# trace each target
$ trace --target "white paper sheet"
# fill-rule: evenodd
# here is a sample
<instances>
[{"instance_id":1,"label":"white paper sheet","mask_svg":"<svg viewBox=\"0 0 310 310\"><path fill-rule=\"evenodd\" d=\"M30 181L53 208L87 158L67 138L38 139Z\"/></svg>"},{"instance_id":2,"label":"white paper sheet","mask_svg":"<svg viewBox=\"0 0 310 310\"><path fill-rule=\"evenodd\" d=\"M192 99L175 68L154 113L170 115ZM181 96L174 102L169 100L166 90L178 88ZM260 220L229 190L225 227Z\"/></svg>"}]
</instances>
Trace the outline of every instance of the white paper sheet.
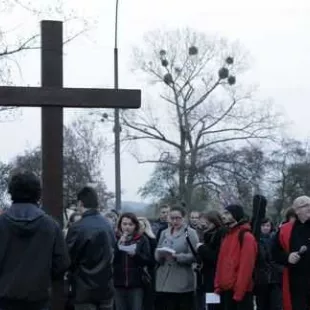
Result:
<instances>
[{"instance_id":1,"label":"white paper sheet","mask_svg":"<svg viewBox=\"0 0 310 310\"><path fill-rule=\"evenodd\" d=\"M134 244L131 244L133 245L118 245L119 250L122 251L126 252L127 253L131 253L136 251L136 246L138 245Z\"/></svg>"},{"instance_id":2,"label":"white paper sheet","mask_svg":"<svg viewBox=\"0 0 310 310\"><path fill-rule=\"evenodd\" d=\"M213 293L206 293L206 304L219 304L220 302L220 295Z\"/></svg>"},{"instance_id":3,"label":"white paper sheet","mask_svg":"<svg viewBox=\"0 0 310 310\"><path fill-rule=\"evenodd\" d=\"M161 248L157 248L156 251L157 251L161 254L168 254L166 253L171 254L175 254L175 250L172 249L167 247L163 247Z\"/></svg>"}]
</instances>

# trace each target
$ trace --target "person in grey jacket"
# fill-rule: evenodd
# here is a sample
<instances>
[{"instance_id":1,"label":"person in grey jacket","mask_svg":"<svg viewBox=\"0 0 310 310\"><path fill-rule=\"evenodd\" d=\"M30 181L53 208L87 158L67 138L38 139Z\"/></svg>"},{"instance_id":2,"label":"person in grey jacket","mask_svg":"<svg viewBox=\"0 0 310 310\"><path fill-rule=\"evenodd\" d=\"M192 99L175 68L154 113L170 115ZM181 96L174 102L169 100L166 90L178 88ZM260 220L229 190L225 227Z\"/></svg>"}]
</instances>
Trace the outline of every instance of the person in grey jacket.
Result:
<instances>
[{"instance_id":1,"label":"person in grey jacket","mask_svg":"<svg viewBox=\"0 0 310 310\"><path fill-rule=\"evenodd\" d=\"M156 274L156 303L155 308L168 310L172 309L185 310L194 309L195 274L191 265L196 261L188 242L192 244L193 249L196 249L199 240L196 231L188 226L185 222L186 212L184 208L176 206L172 208L170 214L171 226L162 232L159 241L155 254L155 258L159 265Z\"/></svg>"}]
</instances>

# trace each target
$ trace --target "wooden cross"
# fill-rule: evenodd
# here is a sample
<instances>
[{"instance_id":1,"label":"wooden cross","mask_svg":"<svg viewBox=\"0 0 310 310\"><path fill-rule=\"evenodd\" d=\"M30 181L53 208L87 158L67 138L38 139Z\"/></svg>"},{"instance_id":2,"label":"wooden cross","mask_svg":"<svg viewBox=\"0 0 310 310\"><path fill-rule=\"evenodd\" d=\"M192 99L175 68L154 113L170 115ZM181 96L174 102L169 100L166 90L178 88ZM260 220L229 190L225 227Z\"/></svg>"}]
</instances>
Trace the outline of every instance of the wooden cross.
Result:
<instances>
[{"instance_id":1,"label":"wooden cross","mask_svg":"<svg viewBox=\"0 0 310 310\"><path fill-rule=\"evenodd\" d=\"M62 225L63 219L63 108L67 107L86 108L140 108L141 104L141 92L140 90L67 88L63 88L63 26L62 22L56 21L41 21L41 73L42 87L0 87L0 106L38 107L42 107L41 121L42 119L42 161L43 205L47 212L57 219ZM61 310L64 306L61 291L62 287L58 286L58 291L54 296L52 304L52 310Z\"/></svg>"}]
</instances>

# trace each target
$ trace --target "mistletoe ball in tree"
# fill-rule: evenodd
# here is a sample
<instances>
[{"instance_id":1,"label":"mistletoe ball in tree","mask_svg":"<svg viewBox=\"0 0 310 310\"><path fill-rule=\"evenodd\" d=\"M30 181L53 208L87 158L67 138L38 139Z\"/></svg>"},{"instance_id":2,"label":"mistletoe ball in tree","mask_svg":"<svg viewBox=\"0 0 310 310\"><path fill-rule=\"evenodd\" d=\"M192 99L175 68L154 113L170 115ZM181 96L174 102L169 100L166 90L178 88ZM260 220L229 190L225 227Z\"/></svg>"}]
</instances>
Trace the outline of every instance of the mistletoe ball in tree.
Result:
<instances>
[{"instance_id":1,"label":"mistletoe ball in tree","mask_svg":"<svg viewBox=\"0 0 310 310\"><path fill-rule=\"evenodd\" d=\"M166 51L162 49L161 51L160 49L159 55L160 53L160 57L165 57L166 55Z\"/></svg>"},{"instance_id":2,"label":"mistletoe ball in tree","mask_svg":"<svg viewBox=\"0 0 310 310\"><path fill-rule=\"evenodd\" d=\"M226 62L228 65L232 65L234 62L234 61L233 57L228 57L226 58Z\"/></svg>"},{"instance_id":3,"label":"mistletoe ball in tree","mask_svg":"<svg viewBox=\"0 0 310 310\"><path fill-rule=\"evenodd\" d=\"M161 62L163 67L167 67L169 63L166 59L163 59Z\"/></svg>"},{"instance_id":4,"label":"mistletoe ball in tree","mask_svg":"<svg viewBox=\"0 0 310 310\"><path fill-rule=\"evenodd\" d=\"M189 51L188 51L190 56L193 56L198 54L198 48L195 46L191 46L190 48L189 46Z\"/></svg>"},{"instance_id":5,"label":"mistletoe ball in tree","mask_svg":"<svg viewBox=\"0 0 310 310\"><path fill-rule=\"evenodd\" d=\"M164 82L168 85L174 84L173 83L173 79L171 74L169 73L168 73L164 75Z\"/></svg>"},{"instance_id":6,"label":"mistletoe ball in tree","mask_svg":"<svg viewBox=\"0 0 310 310\"><path fill-rule=\"evenodd\" d=\"M220 79L224 79L228 78L229 74L229 70L226 68L224 67L220 69L218 73L219 75L219 77Z\"/></svg>"},{"instance_id":7,"label":"mistletoe ball in tree","mask_svg":"<svg viewBox=\"0 0 310 310\"><path fill-rule=\"evenodd\" d=\"M236 82L236 77L234 76L230 76L229 75L228 80L229 85L234 85Z\"/></svg>"}]
</instances>

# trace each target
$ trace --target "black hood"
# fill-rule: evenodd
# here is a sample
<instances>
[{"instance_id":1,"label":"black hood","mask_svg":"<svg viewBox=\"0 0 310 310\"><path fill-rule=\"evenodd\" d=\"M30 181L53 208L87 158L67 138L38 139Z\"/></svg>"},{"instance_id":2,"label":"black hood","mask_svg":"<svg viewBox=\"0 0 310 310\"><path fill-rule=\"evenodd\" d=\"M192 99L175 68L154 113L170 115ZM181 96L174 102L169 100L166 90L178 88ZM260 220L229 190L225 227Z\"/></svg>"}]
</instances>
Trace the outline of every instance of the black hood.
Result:
<instances>
[{"instance_id":1,"label":"black hood","mask_svg":"<svg viewBox=\"0 0 310 310\"><path fill-rule=\"evenodd\" d=\"M40 220L46 213L40 209L37 205L26 203L17 203L12 205L10 209L4 214L8 221L13 233L27 237L33 235L37 230L37 228L40 224Z\"/></svg>"}]
</instances>

